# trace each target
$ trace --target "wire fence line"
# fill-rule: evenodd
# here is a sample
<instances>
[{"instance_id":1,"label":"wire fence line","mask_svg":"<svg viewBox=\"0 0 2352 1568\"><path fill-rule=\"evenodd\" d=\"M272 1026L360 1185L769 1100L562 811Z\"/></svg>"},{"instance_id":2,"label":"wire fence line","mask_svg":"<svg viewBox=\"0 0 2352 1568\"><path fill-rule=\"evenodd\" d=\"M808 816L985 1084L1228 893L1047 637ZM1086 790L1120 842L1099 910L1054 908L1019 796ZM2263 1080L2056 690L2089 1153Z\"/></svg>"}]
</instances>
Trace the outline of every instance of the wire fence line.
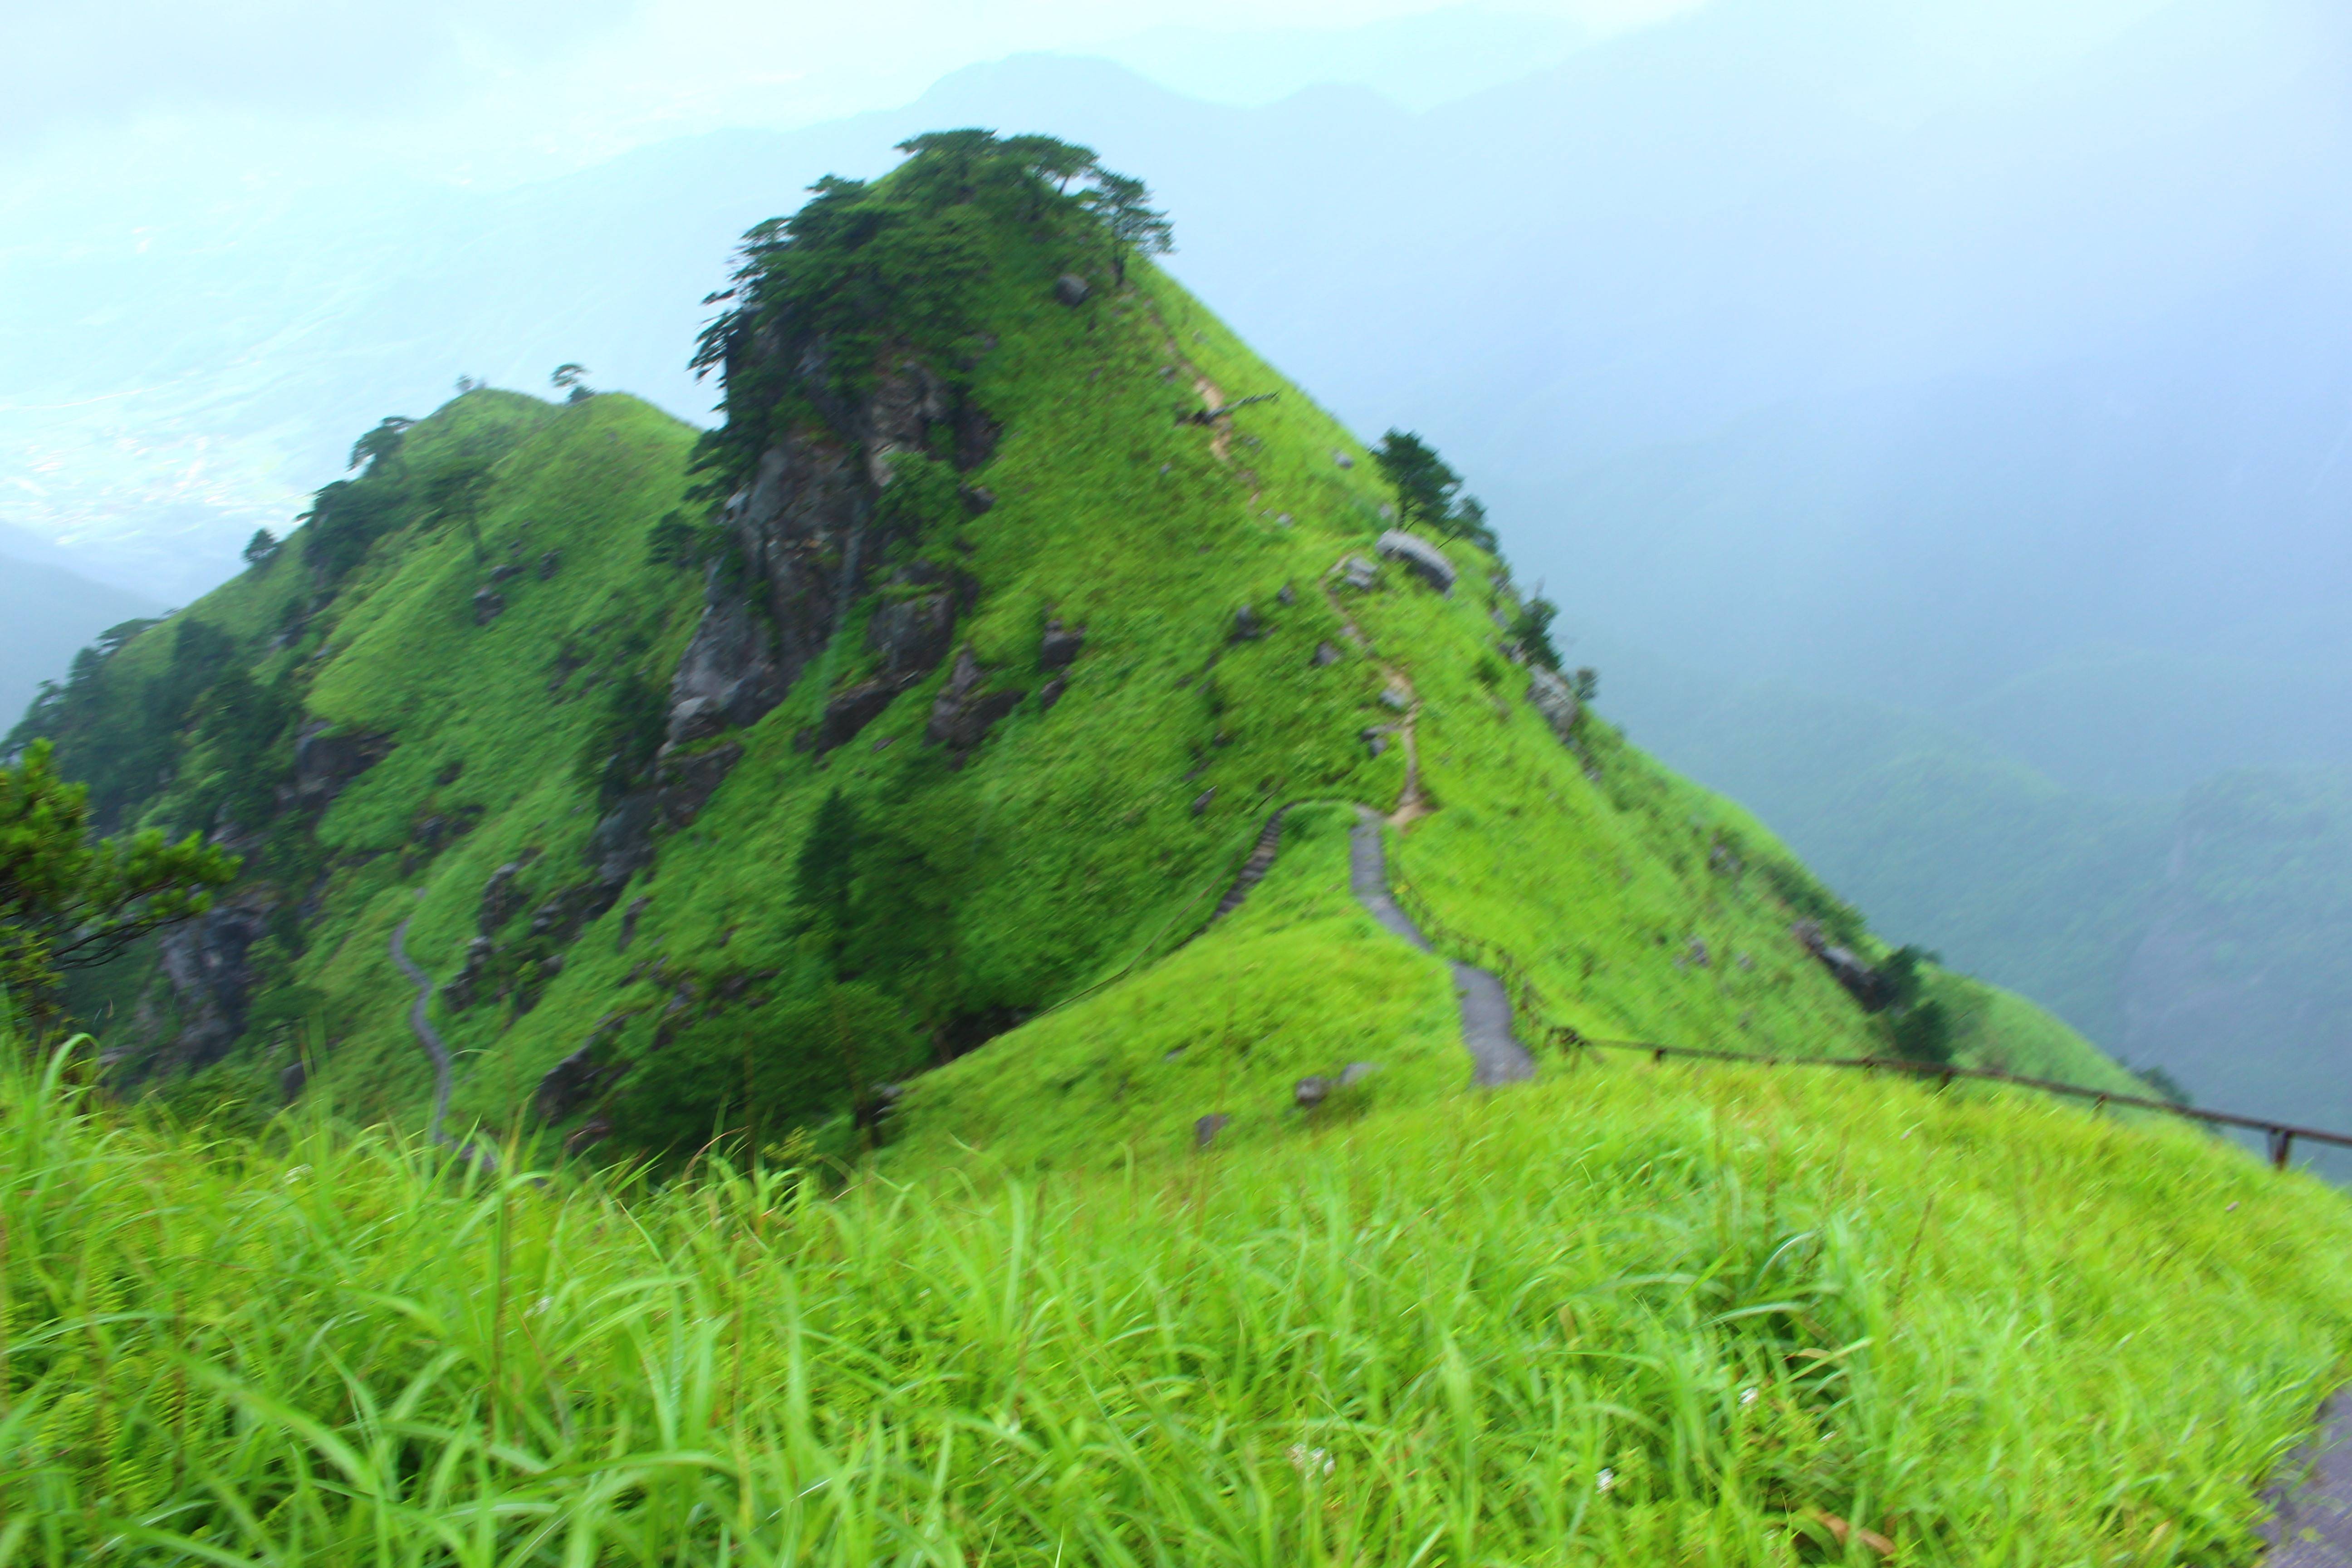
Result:
<instances>
[{"instance_id":1,"label":"wire fence line","mask_svg":"<svg viewBox=\"0 0 2352 1568\"><path fill-rule=\"evenodd\" d=\"M1733 1062L1749 1066L1789 1066L1895 1072L1948 1086L1958 1079L1991 1082L2095 1102L2095 1108L2116 1107L2149 1111L2263 1134L2270 1163L2284 1170L2296 1141L2352 1149L2350 1134L2007 1072L2001 1069L1877 1057L1836 1058L1769 1055L1651 1042L1597 1038L1554 1021L1540 992L1520 964L1496 943L1459 931L1436 917L1415 888L1401 879L1391 881L1391 895L1431 939L1496 974L1509 994L1518 1029L1559 1051L1607 1050L1646 1054L1661 1064L1669 1058Z\"/></svg>"}]
</instances>

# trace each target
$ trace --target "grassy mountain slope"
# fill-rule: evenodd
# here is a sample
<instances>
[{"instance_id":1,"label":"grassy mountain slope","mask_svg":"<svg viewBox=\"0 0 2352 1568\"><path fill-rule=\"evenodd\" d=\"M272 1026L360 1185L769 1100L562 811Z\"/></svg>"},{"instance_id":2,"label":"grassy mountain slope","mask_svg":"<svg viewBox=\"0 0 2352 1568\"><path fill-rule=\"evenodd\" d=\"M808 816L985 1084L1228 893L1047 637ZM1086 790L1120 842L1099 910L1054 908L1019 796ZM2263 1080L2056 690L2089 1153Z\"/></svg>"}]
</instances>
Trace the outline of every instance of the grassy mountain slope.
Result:
<instances>
[{"instance_id":1,"label":"grassy mountain slope","mask_svg":"<svg viewBox=\"0 0 2352 1568\"><path fill-rule=\"evenodd\" d=\"M1435 928L1509 955L1554 1023L1591 1035L1831 1055L1885 1048L1868 1019L1788 934L1793 913L1822 913L1858 940L1861 931L1745 813L1662 772L1589 714L1564 743L1526 699L1528 678L1498 628L1519 603L1500 561L1460 539L1444 542L1461 580L1443 595L1392 562L1362 591L1332 575L1381 530L1386 494L1359 443L1167 279L1139 261L1122 288L1083 226L917 206L977 255L956 351L884 351L871 377L773 368L738 342L716 462L735 464L734 499L693 536L701 574L652 563L646 542L688 489L692 433L626 396L556 407L506 393L471 392L408 431L351 485L329 489L287 553L132 643L103 672L123 692L180 691L185 722L166 788L101 784L123 820L206 825L251 847L243 962L192 1003L179 967L117 976L84 1007L137 1020L113 1048L135 1065L203 1065L257 1093L296 1062L350 1110L415 1119L432 1086L387 947L395 926L428 973L477 993L436 1003L458 1061L457 1115L506 1125L567 1058L588 1087L540 1109L653 1147L695 1142L736 1082L783 1128L842 1117L874 1091L1116 975L1167 992L1168 1030L1202 1027L1234 990L1265 1073L1390 1006L1403 1035L1350 1054L1399 1066L1383 1092L1444 1074L1402 1068L1428 1028L1431 964L1364 947L1367 994L1325 972L1319 1010L1289 986L1260 1015L1243 922L1181 963L1189 988L1150 968L1192 930L1275 805L1301 799L1398 805L1412 741L1420 812L1395 837L1390 874ZM691 688L734 616L805 660L758 709L689 735L660 710ZM2063 1029L1979 1027L1962 1042L1974 1058L2118 1086L2116 1070ZM1129 1026L1139 993L1115 991L997 1043L992 1059L1018 1063ZM204 717L203 679L247 679L284 710L270 743L240 758ZM804 868L820 807L834 795L856 826L845 904L821 915ZM952 616L955 655L893 674L889 617L928 606ZM941 741L936 713L968 686L1001 717ZM933 1122L992 1071L977 1064L918 1100ZM103 726L65 727L62 755L114 765ZM1150 1138L1164 1146L1206 1108L1154 1099ZM1083 632L1076 661L1046 668L1044 628ZM842 744L828 713L883 683ZM1293 932L1279 970L1313 971L1315 939ZM784 523L752 517L782 464ZM1092 291L1071 306L1053 282L1076 269ZM806 537L769 536L803 513L820 518Z\"/></svg>"},{"instance_id":2,"label":"grassy mountain slope","mask_svg":"<svg viewBox=\"0 0 2352 1568\"><path fill-rule=\"evenodd\" d=\"M1546 1026L1798 1056L1884 1050L1888 1037L1790 934L1801 915L1871 954L1879 944L1746 812L1661 770L1593 713L1539 715L1507 627L1521 606L1498 558L1450 538L1451 595L1373 552L1387 500L1362 447L1139 258L1120 277L1088 210L955 137L877 189L836 184L753 248L709 345L728 381L727 426L708 440L614 394L559 406L479 390L374 444L277 560L119 651L27 721L91 780L110 822L201 825L249 855L247 879L211 914L74 999L136 1103L0 1077L0 1560L81 1561L102 1541L185 1557L389 1563L1818 1562L1860 1526L1922 1562L2235 1561L2251 1549L2261 1487L2338 1373L2352 1310L2341 1198L2203 1137L2005 1094L1812 1071L1548 1055L1534 1083L1472 1094L1447 955L1507 969ZM2121 1070L2028 1003L1934 972L1963 1056L2124 1088ZM508 1138L494 1168L422 1136L433 1084L387 945L404 929L457 1060L456 1115ZM1389 879L1441 949L1424 954L1371 922L1349 890L1348 836L1364 805L1384 814ZM1279 805L1279 854L1239 910L1202 928ZM1375 1070L1306 1112L1292 1086L1360 1061Z\"/></svg>"},{"instance_id":3,"label":"grassy mountain slope","mask_svg":"<svg viewBox=\"0 0 2352 1568\"><path fill-rule=\"evenodd\" d=\"M829 1198L786 1170L725 1165L653 1189L509 1155L501 1182L461 1172L383 1130L353 1139L299 1112L258 1143L205 1139L58 1102L14 1073L0 1090L14 1398L0 1543L39 1563L82 1562L95 1547L313 1563L1487 1563L1843 1562L1828 1519L1883 1533L1906 1563L2250 1562L2263 1483L2333 1381L2352 1315L2352 1229L2339 1194L2179 1129L2134 1129L2016 1094L1931 1091L1838 1074L1641 1064L1334 1123L1156 1172L1135 1168L982 1187L866 1177Z\"/></svg>"}]
</instances>

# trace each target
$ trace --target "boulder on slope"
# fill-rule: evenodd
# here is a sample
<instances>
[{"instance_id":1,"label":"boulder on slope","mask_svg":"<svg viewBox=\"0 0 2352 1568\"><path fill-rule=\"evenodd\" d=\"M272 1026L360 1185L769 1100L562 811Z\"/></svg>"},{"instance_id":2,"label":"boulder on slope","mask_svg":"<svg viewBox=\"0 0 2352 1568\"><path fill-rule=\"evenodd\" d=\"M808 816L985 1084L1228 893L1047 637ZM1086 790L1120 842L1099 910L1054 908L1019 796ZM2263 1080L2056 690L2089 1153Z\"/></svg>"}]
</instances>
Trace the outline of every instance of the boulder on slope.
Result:
<instances>
[{"instance_id":1,"label":"boulder on slope","mask_svg":"<svg viewBox=\"0 0 2352 1568\"><path fill-rule=\"evenodd\" d=\"M1455 580L1455 570L1450 561L1435 546L1414 535L1394 528L1381 533L1375 548L1382 556L1398 561L1442 594L1449 595Z\"/></svg>"}]
</instances>

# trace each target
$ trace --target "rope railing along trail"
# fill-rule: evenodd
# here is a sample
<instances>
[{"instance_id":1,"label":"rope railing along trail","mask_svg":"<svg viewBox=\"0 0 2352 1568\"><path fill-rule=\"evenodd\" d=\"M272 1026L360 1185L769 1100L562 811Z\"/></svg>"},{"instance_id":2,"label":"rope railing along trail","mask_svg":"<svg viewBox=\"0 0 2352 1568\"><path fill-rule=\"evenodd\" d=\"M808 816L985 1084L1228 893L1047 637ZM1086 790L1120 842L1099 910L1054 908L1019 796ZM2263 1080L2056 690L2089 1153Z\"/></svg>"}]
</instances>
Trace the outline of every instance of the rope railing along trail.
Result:
<instances>
[{"instance_id":1,"label":"rope railing along trail","mask_svg":"<svg viewBox=\"0 0 2352 1568\"><path fill-rule=\"evenodd\" d=\"M1899 1073L1948 1084L1961 1079L1990 1082L2095 1102L2095 1108L2115 1107L2148 1111L2263 1134L2271 1164L2285 1169L2296 1141L2352 1149L2352 1135L2330 1131L1989 1068L1878 1057L1823 1058L1770 1055L1639 1041L1594 1038L1569 1026L1548 1023L1542 997L1517 962L1493 943L1450 928L1428 911L1426 903L1408 883L1397 882L1391 886L1400 901L1412 904L1413 920L1449 946L1471 955L1502 977L1515 1002L1521 1028L1560 1050L1600 1049L1647 1054L1659 1062L1673 1058L1776 1067L1793 1066Z\"/></svg>"}]
</instances>

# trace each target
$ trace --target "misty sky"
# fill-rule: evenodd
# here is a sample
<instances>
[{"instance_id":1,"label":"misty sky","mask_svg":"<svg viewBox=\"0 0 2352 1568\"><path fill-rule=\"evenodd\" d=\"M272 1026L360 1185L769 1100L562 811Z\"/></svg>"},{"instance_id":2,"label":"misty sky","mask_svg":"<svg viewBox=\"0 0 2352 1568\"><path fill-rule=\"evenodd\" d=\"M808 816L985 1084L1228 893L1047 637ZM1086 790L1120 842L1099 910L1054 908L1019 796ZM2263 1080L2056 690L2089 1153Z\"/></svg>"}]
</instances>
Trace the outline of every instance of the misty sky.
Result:
<instances>
[{"instance_id":1,"label":"misty sky","mask_svg":"<svg viewBox=\"0 0 2352 1568\"><path fill-rule=\"evenodd\" d=\"M1173 47L1169 29L1208 33L1350 30L1436 8L1414 0L1148 0L1112 8L1079 0L905 0L884 15L866 6L732 0L410 0L395 6L349 0L92 0L86 5L0 8L0 159L14 180L77 176L142 158L227 157L269 165L346 163L356 171L386 166L423 177L499 182L561 172L647 142L727 125L787 127L906 100L953 68L1024 51L1100 52L1148 68L1160 52L1184 89L1242 100L1292 89L1318 75L1362 76L1362 62L1338 51L1328 70L1266 70L1249 50L1236 50L1222 82L1215 59ZM1484 9L1528 22L1538 56L1497 63L1504 72L1544 64L1540 56L1689 8L1695 0L1538 0Z\"/></svg>"}]
</instances>

